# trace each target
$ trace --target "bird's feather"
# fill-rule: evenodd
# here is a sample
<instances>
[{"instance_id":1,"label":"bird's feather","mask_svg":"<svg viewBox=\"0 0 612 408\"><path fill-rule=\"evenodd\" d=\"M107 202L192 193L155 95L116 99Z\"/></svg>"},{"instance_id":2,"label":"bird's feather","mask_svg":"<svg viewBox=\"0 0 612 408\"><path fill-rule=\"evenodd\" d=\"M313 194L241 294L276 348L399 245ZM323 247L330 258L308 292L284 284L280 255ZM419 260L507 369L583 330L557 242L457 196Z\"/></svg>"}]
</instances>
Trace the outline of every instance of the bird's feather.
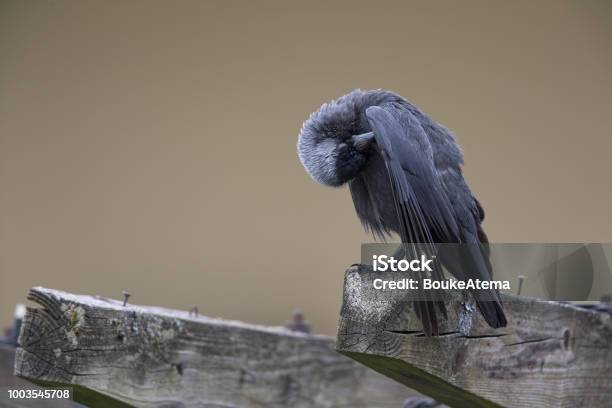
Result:
<instances>
[{"instance_id":1,"label":"bird's feather","mask_svg":"<svg viewBox=\"0 0 612 408\"><path fill-rule=\"evenodd\" d=\"M488 257L488 249L481 246L479 238L480 220L483 216L481 207L469 192L462 176L452 169L448 169L442 177L436 168L430 138L413 112L401 103L392 102L378 106L368 107L366 116L375 136L378 152L385 162L397 217L397 229L403 243L417 244L416 253L424 249L430 253L437 253L435 243L463 243L461 247L444 251L441 261L453 275L462 280L468 278L486 280L491 278L491 267ZM476 293L478 306L488 323L493 327L505 326L506 322L496 291L489 291L485 293ZM434 305L439 301L432 301L432 294L422 290L419 297L427 301L415 301L415 311L422 321L426 334L437 334L437 319ZM443 273L435 267L434 279L440 279ZM448 184L444 184L444 178L456 178L460 179ZM473 200L466 199L466 191Z\"/></svg>"},{"instance_id":2,"label":"bird's feather","mask_svg":"<svg viewBox=\"0 0 612 408\"><path fill-rule=\"evenodd\" d=\"M459 238L459 232L454 213L434 166L432 147L426 134L419 122L409 110L402 108L400 104L390 103L384 107L374 106L366 109L366 116L374 131L377 144L387 165L393 185L397 190L400 208L409 212L414 207L413 215L419 222L419 229L429 230L424 226L429 225L434 231L441 242L457 242ZM431 237L427 230L422 238L431 241Z\"/></svg>"}]
</instances>

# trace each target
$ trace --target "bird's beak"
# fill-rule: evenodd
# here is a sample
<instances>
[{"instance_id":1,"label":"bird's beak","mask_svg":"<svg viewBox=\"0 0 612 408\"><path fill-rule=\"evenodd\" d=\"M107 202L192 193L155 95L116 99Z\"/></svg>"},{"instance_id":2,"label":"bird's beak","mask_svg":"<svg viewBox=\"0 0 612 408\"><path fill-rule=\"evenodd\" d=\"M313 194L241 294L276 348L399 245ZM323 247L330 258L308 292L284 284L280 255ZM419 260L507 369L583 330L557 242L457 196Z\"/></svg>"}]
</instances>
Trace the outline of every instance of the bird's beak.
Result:
<instances>
[{"instance_id":1,"label":"bird's beak","mask_svg":"<svg viewBox=\"0 0 612 408\"><path fill-rule=\"evenodd\" d=\"M368 148L374 140L374 132L368 132L359 135L355 135L351 137L353 145L357 151L363 152L368 149Z\"/></svg>"}]
</instances>

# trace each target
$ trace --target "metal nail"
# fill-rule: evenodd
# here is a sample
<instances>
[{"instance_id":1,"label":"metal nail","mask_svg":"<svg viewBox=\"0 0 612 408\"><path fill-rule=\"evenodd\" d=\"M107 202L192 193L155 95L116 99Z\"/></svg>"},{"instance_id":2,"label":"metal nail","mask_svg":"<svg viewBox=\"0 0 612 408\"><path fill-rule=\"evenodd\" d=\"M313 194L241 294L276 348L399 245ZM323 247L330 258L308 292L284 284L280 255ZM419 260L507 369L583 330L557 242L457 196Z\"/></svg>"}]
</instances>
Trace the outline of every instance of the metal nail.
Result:
<instances>
[{"instance_id":1,"label":"metal nail","mask_svg":"<svg viewBox=\"0 0 612 408\"><path fill-rule=\"evenodd\" d=\"M127 304L128 300L131 295L129 292L125 291L122 292L122 293L124 297L123 306L125 307Z\"/></svg>"}]
</instances>

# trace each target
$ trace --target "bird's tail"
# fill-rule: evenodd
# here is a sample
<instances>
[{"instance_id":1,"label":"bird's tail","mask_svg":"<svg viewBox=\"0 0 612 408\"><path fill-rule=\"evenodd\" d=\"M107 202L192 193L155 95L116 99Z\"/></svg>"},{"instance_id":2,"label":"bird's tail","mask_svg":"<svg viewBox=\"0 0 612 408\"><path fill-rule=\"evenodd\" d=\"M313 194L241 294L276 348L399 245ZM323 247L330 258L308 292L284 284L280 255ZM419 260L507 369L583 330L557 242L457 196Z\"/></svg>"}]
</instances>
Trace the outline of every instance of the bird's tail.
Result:
<instances>
[{"instance_id":1,"label":"bird's tail","mask_svg":"<svg viewBox=\"0 0 612 408\"><path fill-rule=\"evenodd\" d=\"M476 303L478 308L488 325L494 328L498 328L507 326L507 320L504 313L501 302L494 300L477 300Z\"/></svg>"},{"instance_id":2,"label":"bird's tail","mask_svg":"<svg viewBox=\"0 0 612 408\"><path fill-rule=\"evenodd\" d=\"M413 302L414 311L418 319L421 321L425 335L429 337L439 335L438 314L437 315L436 306L445 319L446 317L446 310L443 302L439 301L421 301L417 300Z\"/></svg>"},{"instance_id":3,"label":"bird's tail","mask_svg":"<svg viewBox=\"0 0 612 408\"><path fill-rule=\"evenodd\" d=\"M459 280L474 279L488 280L492 278L492 267L489 257L489 249L487 243L472 243L468 244L450 245L444 247L439 253L440 258L449 271ZM494 328L506 327L507 322L499 294L495 289L475 289L470 291L476 303L478 308L488 325Z\"/></svg>"}]
</instances>

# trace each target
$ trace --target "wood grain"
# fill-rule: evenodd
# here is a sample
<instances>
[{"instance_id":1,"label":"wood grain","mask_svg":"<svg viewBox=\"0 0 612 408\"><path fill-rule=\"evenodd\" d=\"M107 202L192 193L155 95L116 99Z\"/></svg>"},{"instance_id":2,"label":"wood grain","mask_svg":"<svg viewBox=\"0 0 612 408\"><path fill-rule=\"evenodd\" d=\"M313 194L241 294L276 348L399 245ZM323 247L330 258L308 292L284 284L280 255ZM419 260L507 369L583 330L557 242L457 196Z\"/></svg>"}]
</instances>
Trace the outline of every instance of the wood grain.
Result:
<instances>
[{"instance_id":1,"label":"wood grain","mask_svg":"<svg viewBox=\"0 0 612 408\"><path fill-rule=\"evenodd\" d=\"M281 328L272 328L198 316L189 316L188 312L132 305L123 306L119 301L99 297L81 296L43 288L32 288L28 297L42 308L29 308L25 317L16 354L15 369L16 374L39 384L60 384L74 387L76 400L92 407L122 406L157 407L401 407L403 400L417 393L335 352L335 339L326 336L301 334Z\"/></svg>"},{"instance_id":2,"label":"wood grain","mask_svg":"<svg viewBox=\"0 0 612 408\"><path fill-rule=\"evenodd\" d=\"M337 347L340 352L404 384L453 407L592 407L612 407L612 315L583 309L572 305L503 295L505 311L509 319L509 326L495 331L486 325L471 300L456 292L447 294L449 317L441 326L441 336L432 338L425 337L406 297L406 292L400 290L384 291L372 289L372 280L382 274L373 272L369 267L361 265L349 268L346 273ZM400 273L395 275L396 280L406 276Z\"/></svg>"},{"instance_id":3,"label":"wood grain","mask_svg":"<svg viewBox=\"0 0 612 408\"><path fill-rule=\"evenodd\" d=\"M64 399L11 399L8 394L8 390L27 390L40 389L40 387L14 376L15 347L0 345L0 390L2 393L0 396L0 408L83 408L83 406L70 400Z\"/></svg>"}]
</instances>

